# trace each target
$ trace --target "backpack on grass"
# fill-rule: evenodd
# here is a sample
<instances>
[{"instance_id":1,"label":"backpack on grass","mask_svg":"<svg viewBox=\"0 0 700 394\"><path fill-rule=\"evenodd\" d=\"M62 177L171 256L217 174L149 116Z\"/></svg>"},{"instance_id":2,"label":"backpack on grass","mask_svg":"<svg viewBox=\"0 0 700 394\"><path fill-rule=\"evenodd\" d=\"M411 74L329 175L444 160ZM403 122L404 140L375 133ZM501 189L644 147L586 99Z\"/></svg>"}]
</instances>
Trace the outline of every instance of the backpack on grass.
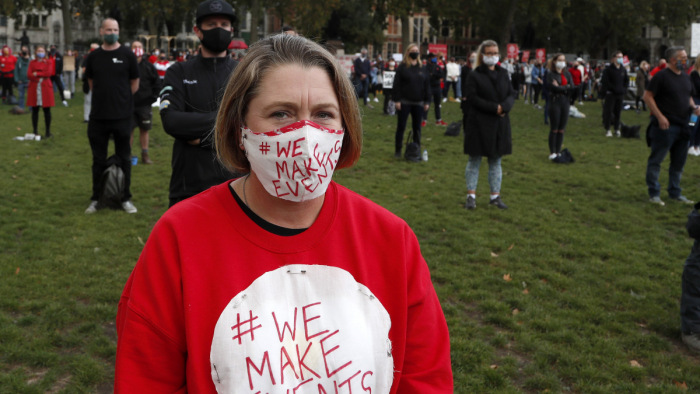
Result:
<instances>
[{"instance_id":1,"label":"backpack on grass","mask_svg":"<svg viewBox=\"0 0 700 394\"><path fill-rule=\"evenodd\" d=\"M461 129L461 122L451 122L447 127L445 132L445 136L459 136Z\"/></svg>"},{"instance_id":2,"label":"backpack on grass","mask_svg":"<svg viewBox=\"0 0 700 394\"><path fill-rule=\"evenodd\" d=\"M98 202L98 207L103 208L122 209L121 205L125 189L125 183L124 174L121 166L121 160L117 155L112 155L107 160L106 164L107 168L103 172L101 180L101 193Z\"/></svg>"}]
</instances>

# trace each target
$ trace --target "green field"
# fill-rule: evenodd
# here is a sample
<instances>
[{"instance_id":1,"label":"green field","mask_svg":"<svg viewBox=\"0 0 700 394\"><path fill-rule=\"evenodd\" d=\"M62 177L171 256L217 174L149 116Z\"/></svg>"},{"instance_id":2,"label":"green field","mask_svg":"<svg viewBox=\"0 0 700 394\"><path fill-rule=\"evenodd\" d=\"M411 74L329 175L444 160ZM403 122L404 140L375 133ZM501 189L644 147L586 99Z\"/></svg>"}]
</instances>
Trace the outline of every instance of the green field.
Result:
<instances>
[{"instance_id":1,"label":"green field","mask_svg":"<svg viewBox=\"0 0 700 394\"><path fill-rule=\"evenodd\" d=\"M483 162L475 211L463 209L466 192L461 137L444 137L444 127L435 127L433 110L423 134L423 147L429 151L429 162L410 163L392 158L396 118L381 115L381 107L364 110L364 151L356 167L337 172L335 180L379 203L406 220L417 234L450 327L455 392L568 392L591 393L630 392L668 393L700 390L700 357L689 353L679 339L679 301L682 266L692 244L683 227L690 207L669 200L664 208L648 204L644 178L648 149L642 140L605 138L600 119L601 104L589 102L579 108L589 117L570 120L564 143L577 160L573 165L559 165L548 162L547 129L540 111L518 101L511 114L514 154L503 159L502 198L510 208L504 211L488 206L487 164ZM154 224L167 208L172 139L164 131L156 111L151 139L152 166L138 165L132 169L133 202L140 211L132 216L120 211L104 210L85 216L91 189L91 155L82 116L81 93L66 107L53 108L53 138L45 141L16 141L12 138L31 131L30 115L8 115L8 105L0 108L0 364L0 393L111 392L116 341L114 322L119 295ZM700 200L700 157L689 157L682 183L686 197ZM461 121L459 105L443 103L444 120ZM647 115L623 111L624 123L647 125ZM668 159L663 163L661 181L666 187ZM43 134L43 114L38 127Z\"/></svg>"}]
</instances>

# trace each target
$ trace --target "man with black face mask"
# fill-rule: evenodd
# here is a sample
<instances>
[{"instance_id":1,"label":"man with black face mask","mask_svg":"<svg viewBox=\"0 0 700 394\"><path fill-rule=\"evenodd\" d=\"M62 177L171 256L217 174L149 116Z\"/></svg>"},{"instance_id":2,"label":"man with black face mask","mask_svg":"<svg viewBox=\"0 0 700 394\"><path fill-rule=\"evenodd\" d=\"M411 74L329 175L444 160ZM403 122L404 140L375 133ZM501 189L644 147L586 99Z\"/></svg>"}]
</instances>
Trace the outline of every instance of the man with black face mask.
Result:
<instances>
[{"instance_id":1,"label":"man with black face mask","mask_svg":"<svg viewBox=\"0 0 700 394\"><path fill-rule=\"evenodd\" d=\"M227 55L227 49L232 39L233 30L232 25L235 20L233 8L223 0L208 0L199 4L196 11L196 24L193 29L201 43L200 53L184 62L177 62L168 68L160 96L160 113L165 131L175 138L171 165L172 171L169 194L170 206L214 186L240 175L229 172L217 161L213 140L213 130L222 94L228 79L238 62Z\"/></svg>"}]
</instances>

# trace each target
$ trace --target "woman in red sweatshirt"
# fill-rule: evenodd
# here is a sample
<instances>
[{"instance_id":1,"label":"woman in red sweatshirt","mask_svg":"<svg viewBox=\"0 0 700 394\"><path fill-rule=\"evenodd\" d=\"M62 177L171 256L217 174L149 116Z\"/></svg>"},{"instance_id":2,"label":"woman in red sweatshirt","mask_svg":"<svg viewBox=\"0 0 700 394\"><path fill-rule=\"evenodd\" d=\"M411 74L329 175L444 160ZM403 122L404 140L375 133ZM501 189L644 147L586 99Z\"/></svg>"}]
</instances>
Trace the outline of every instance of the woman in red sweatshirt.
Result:
<instances>
[{"instance_id":1,"label":"woman in red sweatshirt","mask_svg":"<svg viewBox=\"0 0 700 394\"><path fill-rule=\"evenodd\" d=\"M43 109L45 121L46 133L45 137L49 138L52 136L50 131L51 119L51 107L55 106L54 97L53 86L51 78L55 73L55 67L53 61L47 58L44 46L37 46L35 53L35 59L30 62L27 74L29 81L27 96L27 106L32 107L32 123L34 135L38 135L38 118L40 108Z\"/></svg>"}]
</instances>

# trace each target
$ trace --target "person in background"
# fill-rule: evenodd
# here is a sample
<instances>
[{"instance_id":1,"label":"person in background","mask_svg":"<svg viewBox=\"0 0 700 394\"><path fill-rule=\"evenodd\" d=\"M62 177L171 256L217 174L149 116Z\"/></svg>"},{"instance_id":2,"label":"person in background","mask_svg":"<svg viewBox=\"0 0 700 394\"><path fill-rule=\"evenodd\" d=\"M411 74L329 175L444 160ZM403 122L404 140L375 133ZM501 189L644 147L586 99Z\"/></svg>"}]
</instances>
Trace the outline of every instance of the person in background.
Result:
<instances>
[{"instance_id":1,"label":"person in background","mask_svg":"<svg viewBox=\"0 0 700 394\"><path fill-rule=\"evenodd\" d=\"M429 78L431 95L433 100L435 115L435 125L440 126L445 126L448 124L442 120L441 113L441 105L442 99L441 94L442 90L441 85L444 81L445 76L444 69L439 64L437 54L431 53L428 56L428 61L425 67ZM422 127L426 127L429 111L425 109L423 121L421 125Z\"/></svg>"},{"instance_id":2,"label":"person in background","mask_svg":"<svg viewBox=\"0 0 700 394\"><path fill-rule=\"evenodd\" d=\"M169 188L169 203L171 207L178 203L225 181L240 176L227 170L216 160L211 131L213 127L220 104L222 91L238 63L227 54L227 49L232 39L235 14L231 5L222 0L207 0L198 5L196 11L196 23L193 30L201 42L201 49L198 55L183 63L174 63L167 71L160 97L160 114L165 132L174 138L171 164L172 170Z\"/></svg>"},{"instance_id":3,"label":"person in background","mask_svg":"<svg viewBox=\"0 0 700 394\"><path fill-rule=\"evenodd\" d=\"M65 81L65 86L70 93L70 97L73 98L75 94L76 62L76 54L73 50L68 50L63 58L63 74Z\"/></svg>"},{"instance_id":4,"label":"person in background","mask_svg":"<svg viewBox=\"0 0 700 394\"><path fill-rule=\"evenodd\" d=\"M550 160L554 160L560 155L562 146L565 129L569 116L570 103L569 96L574 94L578 90L573 84L573 78L570 72L566 70L566 60L564 55L560 53L554 56L551 63L551 67L546 77L546 84L549 95L549 121L550 125L549 142Z\"/></svg>"},{"instance_id":5,"label":"person in background","mask_svg":"<svg viewBox=\"0 0 700 394\"><path fill-rule=\"evenodd\" d=\"M471 52L466 62L462 68L460 74L461 85L461 89L462 95L460 99L460 108L462 112L463 118L463 130L466 132L468 125L468 121L467 117L469 109L467 101L469 99L465 96L466 90L466 82L470 73L471 73L476 64L477 56L476 52Z\"/></svg>"},{"instance_id":6,"label":"person in background","mask_svg":"<svg viewBox=\"0 0 700 394\"><path fill-rule=\"evenodd\" d=\"M691 81L693 88L693 92L692 97L695 105L700 105L700 55L695 60L690 76ZM700 156L700 121L696 120L694 125L691 126L688 154L695 156Z\"/></svg>"},{"instance_id":7,"label":"person in background","mask_svg":"<svg viewBox=\"0 0 700 394\"><path fill-rule=\"evenodd\" d=\"M24 113L25 107L25 94L27 90L29 82L28 75L28 68L31 61L29 50L27 46L22 46L15 66L14 75L14 79L18 89L18 106L20 110L19 113Z\"/></svg>"},{"instance_id":8,"label":"person in background","mask_svg":"<svg viewBox=\"0 0 700 394\"><path fill-rule=\"evenodd\" d=\"M642 98L647 85L649 80L649 70L650 66L647 61L643 60L640 64L637 71L636 76L636 97L635 104L637 114L641 110L645 111L647 110L645 102ZM642 106L640 108L640 102ZM700 79L698 82L700 83Z\"/></svg>"},{"instance_id":9,"label":"person in background","mask_svg":"<svg viewBox=\"0 0 700 394\"><path fill-rule=\"evenodd\" d=\"M685 262L682 275L682 284L680 306L681 328L681 334L682 340L691 351L700 355L700 210L700 203L697 203L687 217L686 228L689 236L694 240L691 252Z\"/></svg>"},{"instance_id":10,"label":"person in background","mask_svg":"<svg viewBox=\"0 0 700 394\"><path fill-rule=\"evenodd\" d=\"M454 88L453 89L454 96L453 100L458 102L460 101L458 92L459 86L459 80L461 69L459 65L455 62L455 58L453 56L446 65L446 69L445 88L443 94L443 102L445 102L448 97L450 87Z\"/></svg>"},{"instance_id":11,"label":"person in background","mask_svg":"<svg viewBox=\"0 0 700 394\"><path fill-rule=\"evenodd\" d=\"M359 100L361 100L368 108L372 109L374 107L369 102L368 92L369 90L371 65L367 55L367 48L362 48L359 57L355 58L353 63L354 67L354 78L356 90L356 94Z\"/></svg>"},{"instance_id":12,"label":"person in background","mask_svg":"<svg viewBox=\"0 0 700 394\"><path fill-rule=\"evenodd\" d=\"M663 58L660 58L658 62L657 66L649 72L649 79L651 79L655 74L664 69L667 67L667 60Z\"/></svg>"},{"instance_id":13,"label":"person in background","mask_svg":"<svg viewBox=\"0 0 700 394\"><path fill-rule=\"evenodd\" d=\"M281 31L283 34L294 35L298 35L298 33L296 31L296 29L290 26L283 26L281 30Z\"/></svg>"},{"instance_id":14,"label":"person in background","mask_svg":"<svg viewBox=\"0 0 700 394\"><path fill-rule=\"evenodd\" d=\"M17 59L12 53L12 49L5 44L2 48L0 55L0 84L2 88L2 103L6 104L13 96L14 72Z\"/></svg>"},{"instance_id":15,"label":"person in background","mask_svg":"<svg viewBox=\"0 0 700 394\"><path fill-rule=\"evenodd\" d=\"M91 43L90 48L87 54L85 54L83 59L81 62L82 77L81 77L83 85L84 101L84 106L83 110L84 118L84 123L88 123L91 110L92 102L92 91L89 84L87 76L85 72L86 59L90 53L99 48L99 44L95 43Z\"/></svg>"},{"instance_id":16,"label":"person in background","mask_svg":"<svg viewBox=\"0 0 700 394\"><path fill-rule=\"evenodd\" d=\"M158 57L158 59L154 64L155 68L160 79L163 80L165 76L167 70L170 66L171 65L170 61L166 58L166 54L164 53L160 53Z\"/></svg>"},{"instance_id":17,"label":"person in background","mask_svg":"<svg viewBox=\"0 0 700 394\"><path fill-rule=\"evenodd\" d=\"M466 85L466 95L468 106L467 124L465 128L464 151L469 157L465 172L467 191L466 208L472 210L476 208L476 191L479 175L479 170L483 155L487 157L489 166L488 176L490 188L490 205L495 206L500 209L507 209L500 196L502 177L501 157L512 153L511 129L509 115L515 100L515 94L507 71L498 65L499 57L498 44L492 40L487 40L481 43L477 52L476 69L470 73Z\"/></svg>"},{"instance_id":18,"label":"person in background","mask_svg":"<svg viewBox=\"0 0 700 394\"><path fill-rule=\"evenodd\" d=\"M393 115L396 113L395 108L395 103L392 112L389 111L389 102L394 101L393 96L393 92L394 80L396 72L396 61L392 58L386 63L386 67L382 74L382 78L383 84L382 89L384 97L383 112L386 115Z\"/></svg>"},{"instance_id":19,"label":"person in background","mask_svg":"<svg viewBox=\"0 0 700 394\"><path fill-rule=\"evenodd\" d=\"M534 67L534 59L529 57L528 62L522 63L522 68L524 76L523 95L525 104L529 104L533 102L532 83L532 71Z\"/></svg>"},{"instance_id":20,"label":"person in background","mask_svg":"<svg viewBox=\"0 0 700 394\"><path fill-rule=\"evenodd\" d=\"M64 86L62 79L63 67L63 58L62 54L58 51L55 45L51 45L49 52L49 56L56 68L54 75L51 78L55 89L57 89L63 105L67 108L68 104L65 97Z\"/></svg>"},{"instance_id":21,"label":"person in background","mask_svg":"<svg viewBox=\"0 0 700 394\"><path fill-rule=\"evenodd\" d=\"M250 175L225 182L173 207L157 222L125 287L118 305L115 392L267 393L280 392L333 392L334 387L349 392L445 394L454 392L448 328L416 236L404 221L378 205L332 181L333 171L353 166L360 157L362 141L361 118L352 85L333 55L316 43L303 37L278 34L255 42L228 82L214 128L218 158L232 171ZM304 179L275 171L275 163L308 172L306 159L318 151L326 155ZM267 373L273 347L282 357L282 379ZM302 138L298 157L260 148L287 145ZM386 250L396 251L389 259Z\"/></svg>"},{"instance_id":22,"label":"person in background","mask_svg":"<svg viewBox=\"0 0 700 394\"><path fill-rule=\"evenodd\" d=\"M87 57L85 71L92 94L92 103L87 133L92 153L92 190L91 201L84 213L93 215L98 209L97 203L101 195L102 176L107 164L109 143L110 139L114 140L115 154L119 159L119 163L124 175L124 193L121 206L124 211L129 214L137 213L137 209L131 201L131 152L130 143L133 114L133 95L138 90L139 84L138 63L133 51L119 43L119 24L115 19L106 18L99 29L104 43Z\"/></svg>"},{"instance_id":23,"label":"person in background","mask_svg":"<svg viewBox=\"0 0 700 394\"><path fill-rule=\"evenodd\" d=\"M579 96L579 92L582 88L582 76L581 72L579 68L579 59L573 62L568 70L570 76L571 76L573 84L573 89L565 95L569 98L570 105L574 105ZM557 61L553 61L554 64ZM552 70L550 67L550 71Z\"/></svg>"},{"instance_id":24,"label":"person in background","mask_svg":"<svg viewBox=\"0 0 700 394\"><path fill-rule=\"evenodd\" d=\"M587 86L589 82L589 74L587 70L586 64L583 58L579 57L576 62L577 64L577 68L581 76L581 83L576 93L577 94L577 98L579 105L583 105L583 100L585 91Z\"/></svg>"},{"instance_id":25,"label":"person in background","mask_svg":"<svg viewBox=\"0 0 700 394\"><path fill-rule=\"evenodd\" d=\"M46 52L44 46L37 46L35 52L36 58L30 62L27 73L29 81L27 100L27 106L32 107L32 112L31 116L34 135L39 135L38 130L38 118L40 109L43 110L46 130L45 138L53 137L50 130L51 124L51 109L54 105L54 94L52 81L52 77L55 72L55 67L52 61L46 56Z\"/></svg>"},{"instance_id":26,"label":"person in background","mask_svg":"<svg viewBox=\"0 0 700 394\"><path fill-rule=\"evenodd\" d=\"M544 78L545 68L541 63L540 59L535 59L534 65L532 69L531 76L531 80L532 86L534 93L534 98L533 102L534 108L541 109L543 108L538 104L540 94L544 85Z\"/></svg>"},{"instance_id":27,"label":"person in background","mask_svg":"<svg viewBox=\"0 0 700 394\"><path fill-rule=\"evenodd\" d=\"M683 47L672 47L666 50L667 67L651 79L644 94L644 99L651 113L651 120L647 133L651 150L646 169L646 182L651 203L661 206L666 205L660 198L660 192L659 175L662 161L670 153L670 161L668 179L668 194L671 199L686 204L694 204L691 200L682 195L680 182L683 170L687 157L690 133L689 126L689 118L691 114L700 115L700 107L693 102L693 86L689 76L685 73L687 58L687 54Z\"/></svg>"},{"instance_id":28,"label":"person in background","mask_svg":"<svg viewBox=\"0 0 700 394\"><path fill-rule=\"evenodd\" d=\"M621 137L620 128L622 105L625 92L629 84L629 80L627 72L624 66L624 59L621 51L617 51L613 53L610 65L605 68L601 77L602 93L605 96L602 115L604 127L606 131L606 137L613 137L612 129L614 126L615 132L615 136Z\"/></svg>"},{"instance_id":29,"label":"person in background","mask_svg":"<svg viewBox=\"0 0 700 394\"><path fill-rule=\"evenodd\" d=\"M131 48L137 59L139 66L139 88L134 95L134 105L133 124L130 145L133 145L133 128L139 127L139 138L141 149L142 163L147 164L154 164L149 155L149 132L152 128L152 104L157 100L160 90L160 79L154 65L147 61L144 61L144 53L143 44L139 41L135 41L131 44Z\"/></svg>"},{"instance_id":30,"label":"person in background","mask_svg":"<svg viewBox=\"0 0 700 394\"><path fill-rule=\"evenodd\" d=\"M395 135L395 158L400 158L403 144L403 137L409 114L412 119L412 135L413 141L420 146L421 138L421 130L424 114L428 109L431 95L430 78L421 62L418 44L410 44L404 54L402 63L398 66L394 81L393 96L398 114L397 119L397 127Z\"/></svg>"}]
</instances>

